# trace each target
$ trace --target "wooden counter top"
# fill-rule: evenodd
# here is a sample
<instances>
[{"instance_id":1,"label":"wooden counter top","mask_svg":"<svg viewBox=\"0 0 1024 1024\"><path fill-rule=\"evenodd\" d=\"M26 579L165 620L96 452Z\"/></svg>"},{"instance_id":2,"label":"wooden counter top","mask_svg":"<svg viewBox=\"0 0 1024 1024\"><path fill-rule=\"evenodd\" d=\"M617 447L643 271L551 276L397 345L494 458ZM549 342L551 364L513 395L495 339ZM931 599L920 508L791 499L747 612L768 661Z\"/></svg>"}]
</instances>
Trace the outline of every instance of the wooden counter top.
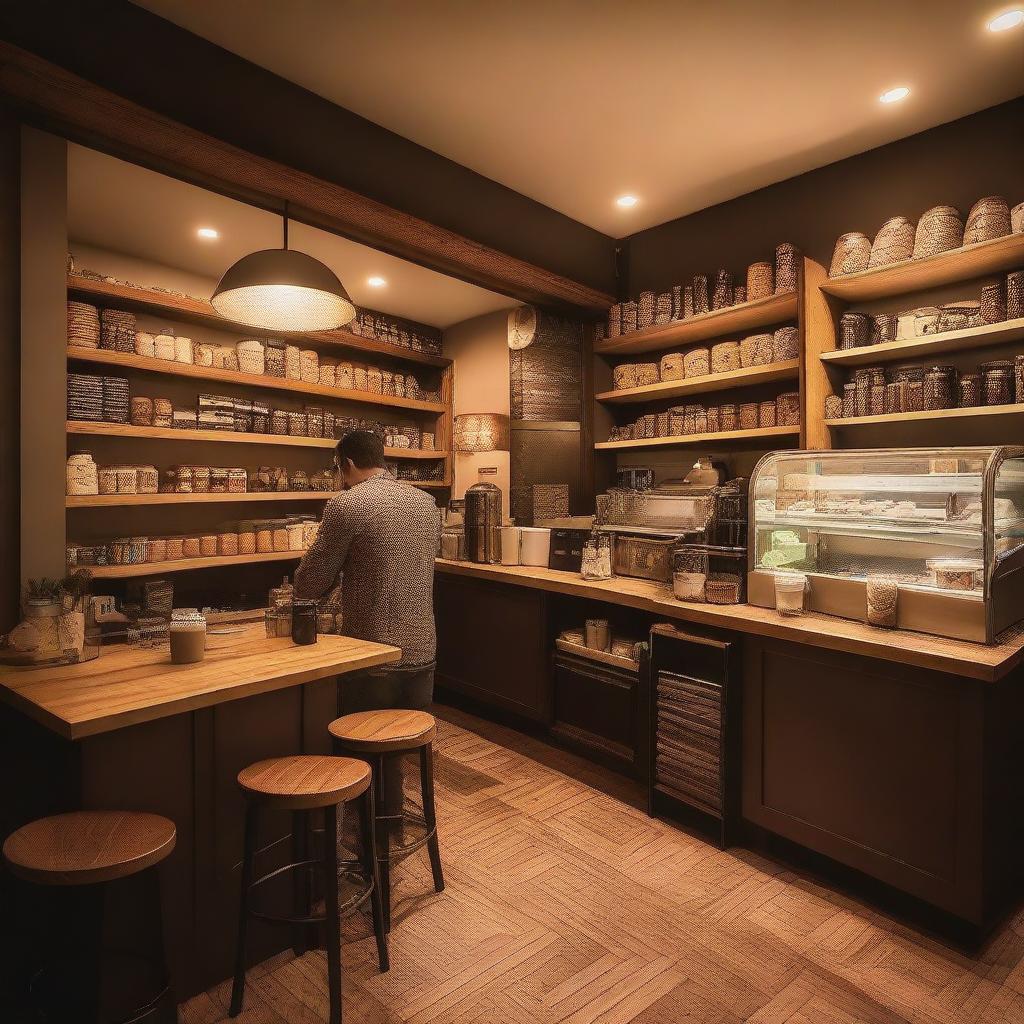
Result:
<instances>
[{"instance_id":1,"label":"wooden counter top","mask_svg":"<svg viewBox=\"0 0 1024 1024\"><path fill-rule=\"evenodd\" d=\"M836 650L987 681L1000 679L1024 660L1024 626L1006 632L997 645L988 646L900 630L882 630L862 623L816 613L795 617L783 617L773 610L747 605L718 606L677 601L665 585L621 576L608 581L586 581L574 573L535 567L486 565L438 559L436 571L533 588L635 608L673 619Z\"/></svg>"},{"instance_id":2,"label":"wooden counter top","mask_svg":"<svg viewBox=\"0 0 1024 1024\"><path fill-rule=\"evenodd\" d=\"M195 665L171 665L167 645L152 649L124 646L103 647L99 657L83 664L33 669L0 669L0 698L67 739L77 739L128 726L399 660L402 652L396 648L342 636L322 635L313 646L295 646L290 639L266 639L263 623L237 633L208 636L205 660Z\"/></svg>"}]
</instances>

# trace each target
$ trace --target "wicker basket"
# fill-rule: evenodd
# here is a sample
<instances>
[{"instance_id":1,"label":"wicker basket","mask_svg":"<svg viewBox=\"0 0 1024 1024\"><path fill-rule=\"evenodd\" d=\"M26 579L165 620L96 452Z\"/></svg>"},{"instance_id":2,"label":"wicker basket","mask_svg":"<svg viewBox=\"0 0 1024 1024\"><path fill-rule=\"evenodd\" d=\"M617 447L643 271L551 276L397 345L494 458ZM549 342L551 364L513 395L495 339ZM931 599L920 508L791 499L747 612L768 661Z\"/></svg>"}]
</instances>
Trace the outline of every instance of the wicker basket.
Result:
<instances>
[{"instance_id":1,"label":"wicker basket","mask_svg":"<svg viewBox=\"0 0 1024 1024\"><path fill-rule=\"evenodd\" d=\"M709 302L708 279L706 275L694 275L692 282L693 306L693 315L700 315L709 312L710 307Z\"/></svg>"},{"instance_id":2,"label":"wicker basket","mask_svg":"<svg viewBox=\"0 0 1024 1024\"><path fill-rule=\"evenodd\" d=\"M782 426L796 426L800 424L800 397L799 392L787 392L779 395L776 401L777 407L777 425Z\"/></svg>"},{"instance_id":3,"label":"wicker basket","mask_svg":"<svg viewBox=\"0 0 1024 1024\"><path fill-rule=\"evenodd\" d=\"M732 272L721 268L717 273L714 291L712 296L711 309L718 310L732 306L734 301L734 284Z\"/></svg>"},{"instance_id":4,"label":"wicker basket","mask_svg":"<svg viewBox=\"0 0 1024 1024\"><path fill-rule=\"evenodd\" d=\"M898 321L898 316L894 314L876 314L873 319L874 326L872 336L872 343L883 343L895 340Z\"/></svg>"},{"instance_id":5,"label":"wicker basket","mask_svg":"<svg viewBox=\"0 0 1024 1024\"><path fill-rule=\"evenodd\" d=\"M654 323L656 300L656 294L652 291L642 291L637 304L637 329L639 330L651 327Z\"/></svg>"},{"instance_id":6,"label":"wicker basket","mask_svg":"<svg viewBox=\"0 0 1024 1024\"><path fill-rule=\"evenodd\" d=\"M99 348L125 353L134 353L136 328L136 318L133 313L109 309L103 309L100 313L100 337Z\"/></svg>"},{"instance_id":7,"label":"wicker basket","mask_svg":"<svg viewBox=\"0 0 1024 1024\"><path fill-rule=\"evenodd\" d=\"M673 296L671 292L659 293L656 299L654 321L656 325L664 325L671 321L673 314Z\"/></svg>"},{"instance_id":8,"label":"wicker basket","mask_svg":"<svg viewBox=\"0 0 1024 1024\"><path fill-rule=\"evenodd\" d=\"M99 310L94 305L72 301L67 301L67 343L74 346L94 349L99 347L100 333L100 321Z\"/></svg>"},{"instance_id":9,"label":"wicker basket","mask_svg":"<svg viewBox=\"0 0 1024 1024\"><path fill-rule=\"evenodd\" d=\"M1024 233L1024 202L1016 205L1011 211L1011 229L1012 233Z\"/></svg>"},{"instance_id":10,"label":"wicker basket","mask_svg":"<svg viewBox=\"0 0 1024 1024\"><path fill-rule=\"evenodd\" d=\"M618 337L621 332L621 304L615 304L610 307L608 312L607 331L607 337L610 338Z\"/></svg>"},{"instance_id":11,"label":"wicker basket","mask_svg":"<svg viewBox=\"0 0 1024 1024\"><path fill-rule=\"evenodd\" d=\"M684 374L685 378L705 376L711 372L710 351L705 347L699 347L690 350L684 354Z\"/></svg>"},{"instance_id":12,"label":"wicker basket","mask_svg":"<svg viewBox=\"0 0 1024 1024\"><path fill-rule=\"evenodd\" d=\"M830 395L826 397L824 405L824 414L826 419L839 419L843 417L843 399L835 395Z\"/></svg>"},{"instance_id":13,"label":"wicker basket","mask_svg":"<svg viewBox=\"0 0 1024 1024\"><path fill-rule=\"evenodd\" d=\"M758 406L758 426L761 428L770 428L776 426L777 416L776 401L761 401Z\"/></svg>"},{"instance_id":14,"label":"wicker basket","mask_svg":"<svg viewBox=\"0 0 1024 1024\"><path fill-rule=\"evenodd\" d=\"M1007 200L1001 196L989 196L978 200L969 213L964 233L963 245L967 245L991 240L1009 234L1011 230L1011 219Z\"/></svg>"},{"instance_id":15,"label":"wicker basket","mask_svg":"<svg viewBox=\"0 0 1024 1024\"><path fill-rule=\"evenodd\" d=\"M747 300L746 286L744 285L737 284L734 289L734 304L738 305L746 302Z\"/></svg>"},{"instance_id":16,"label":"wicker basket","mask_svg":"<svg viewBox=\"0 0 1024 1024\"><path fill-rule=\"evenodd\" d=\"M740 342L740 363L743 368L769 364L773 361L774 349L772 335L767 333L749 336Z\"/></svg>"},{"instance_id":17,"label":"wicker basket","mask_svg":"<svg viewBox=\"0 0 1024 1024\"><path fill-rule=\"evenodd\" d=\"M693 289L692 284L684 286L683 291L682 318L691 318L694 314L694 308Z\"/></svg>"},{"instance_id":18,"label":"wicker basket","mask_svg":"<svg viewBox=\"0 0 1024 1024\"><path fill-rule=\"evenodd\" d=\"M1008 320L1024 317L1024 270L1018 270L1008 274L1006 281L1006 288L1007 298L1006 303Z\"/></svg>"},{"instance_id":19,"label":"wicker basket","mask_svg":"<svg viewBox=\"0 0 1024 1024\"><path fill-rule=\"evenodd\" d=\"M773 361L780 362L799 358L800 352L800 341L798 328L794 326L784 326L779 328L774 332L772 346Z\"/></svg>"},{"instance_id":20,"label":"wicker basket","mask_svg":"<svg viewBox=\"0 0 1024 1024\"><path fill-rule=\"evenodd\" d=\"M836 241L829 273L832 278L866 270L869 264L871 249L871 243L865 235L859 232L850 232L840 236Z\"/></svg>"},{"instance_id":21,"label":"wicker basket","mask_svg":"<svg viewBox=\"0 0 1024 1024\"><path fill-rule=\"evenodd\" d=\"M617 365L613 370L613 385L616 390L620 390L633 388L637 386L636 369L635 364L627 363Z\"/></svg>"},{"instance_id":22,"label":"wicker basket","mask_svg":"<svg viewBox=\"0 0 1024 1024\"><path fill-rule=\"evenodd\" d=\"M628 334L638 330L638 310L637 303L631 301L623 303L621 308L622 326L622 334Z\"/></svg>"},{"instance_id":23,"label":"wicker basket","mask_svg":"<svg viewBox=\"0 0 1024 1024\"><path fill-rule=\"evenodd\" d=\"M716 374L741 369L741 361L740 346L738 342L726 341L715 344L711 350L711 372Z\"/></svg>"},{"instance_id":24,"label":"wicker basket","mask_svg":"<svg viewBox=\"0 0 1024 1024\"><path fill-rule=\"evenodd\" d=\"M775 284L774 290L777 295L795 290L797 283L797 251L794 245L790 243L780 243L775 249Z\"/></svg>"},{"instance_id":25,"label":"wicker basket","mask_svg":"<svg viewBox=\"0 0 1024 1024\"><path fill-rule=\"evenodd\" d=\"M879 230L872 245L868 267L872 268L890 265L911 258L913 254L915 235L915 228L904 216L895 216L886 221Z\"/></svg>"},{"instance_id":26,"label":"wicker basket","mask_svg":"<svg viewBox=\"0 0 1024 1024\"><path fill-rule=\"evenodd\" d=\"M669 353L662 357L659 365L660 379L663 381L669 381L683 379L685 376L685 365L683 353Z\"/></svg>"},{"instance_id":27,"label":"wicker basket","mask_svg":"<svg viewBox=\"0 0 1024 1024\"><path fill-rule=\"evenodd\" d=\"M672 302L672 320L678 320L683 318L683 299L682 288L679 284L673 287L671 294Z\"/></svg>"},{"instance_id":28,"label":"wicker basket","mask_svg":"<svg viewBox=\"0 0 1024 1024\"><path fill-rule=\"evenodd\" d=\"M757 262L752 264L747 268L746 293L748 302L766 298L774 293L774 278L772 264L767 262Z\"/></svg>"},{"instance_id":29,"label":"wicker basket","mask_svg":"<svg viewBox=\"0 0 1024 1024\"><path fill-rule=\"evenodd\" d=\"M923 213L917 225L913 254L916 259L930 256L959 247L963 244L964 227L960 212L953 206L936 206Z\"/></svg>"},{"instance_id":30,"label":"wicker basket","mask_svg":"<svg viewBox=\"0 0 1024 1024\"><path fill-rule=\"evenodd\" d=\"M653 363L645 363L635 364L635 371L637 386L645 386L655 384L659 382L659 364Z\"/></svg>"},{"instance_id":31,"label":"wicker basket","mask_svg":"<svg viewBox=\"0 0 1024 1024\"><path fill-rule=\"evenodd\" d=\"M981 290L980 313L982 324L993 324L1003 322L1006 318L1006 300L1004 296L1002 279L984 284Z\"/></svg>"}]
</instances>

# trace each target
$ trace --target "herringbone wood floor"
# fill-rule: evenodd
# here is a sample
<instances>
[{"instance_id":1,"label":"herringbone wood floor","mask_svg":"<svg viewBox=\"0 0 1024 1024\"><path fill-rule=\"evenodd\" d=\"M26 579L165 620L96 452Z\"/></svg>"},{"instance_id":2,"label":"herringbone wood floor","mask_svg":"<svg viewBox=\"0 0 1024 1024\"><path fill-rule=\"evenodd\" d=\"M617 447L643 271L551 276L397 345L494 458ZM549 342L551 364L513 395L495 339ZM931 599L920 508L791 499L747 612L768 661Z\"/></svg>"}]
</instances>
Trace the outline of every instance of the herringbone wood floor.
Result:
<instances>
[{"instance_id":1,"label":"herringbone wood floor","mask_svg":"<svg viewBox=\"0 0 1024 1024\"><path fill-rule=\"evenodd\" d=\"M425 851L405 862L396 874L390 973L378 974L373 940L361 922L343 948L345 1021L351 1024L508 1022L513 1024L734 1024L743 1020L761 1024L1021 1024L1024 1020L1024 911L1015 916L982 952L965 956L742 849L720 851L517 752L445 721L439 723L436 760L441 842L447 885L443 895L433 894ZM297 958L286 954L251 971L242 1024L311 1024L326 1018L326 974L322 951ZM230 986L225 983L182 1006L182 1024L218 1024L225 1019Z\"/></svg>"}]
</instances>

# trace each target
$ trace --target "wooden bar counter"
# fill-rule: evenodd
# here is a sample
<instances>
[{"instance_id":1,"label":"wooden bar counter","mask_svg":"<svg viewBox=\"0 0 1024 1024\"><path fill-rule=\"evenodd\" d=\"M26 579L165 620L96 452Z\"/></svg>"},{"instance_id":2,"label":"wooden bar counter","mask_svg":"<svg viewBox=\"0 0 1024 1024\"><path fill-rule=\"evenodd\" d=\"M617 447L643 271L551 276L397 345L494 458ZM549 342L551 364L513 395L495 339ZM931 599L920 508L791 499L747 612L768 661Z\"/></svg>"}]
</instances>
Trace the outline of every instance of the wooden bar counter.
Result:
<instances>
[{"instance_id":1,"label":"wooden bar counter","mask_svg":"<svg viewBox=\"0 0 1024 1024\"><path fill-rule=\"evenodd\" d=\"M262 623L234 632L208 635L205 661L194 665L170 665L168 648L105 647L98 659L75 666L0 671L0 740L6 779L18 781L8 786L3 815L3 834L42 814L78 808L145 810L165 815L177 824L178 845L162 869L168 953L179 1000L203 990L231 975L244 812L235 777L242 768L259 759L298 753L330 753L327 725L338 714L338 688L345 674L399 660L399 649L340 636L320 636L313 646L296 646L288 639L266 639ZM40 900L60 900L60 893L25 892L6 875L1 881L28 945L45 916L39 913ZM290 861L290 821L264 816L259 863L268 870ZM255 928L253 957L269 957L289 942L287 929ZM284 879L280 899L291 888Z\"/></svg>"},{"instance_id":2,"label":"wooden bar counter","mask_svg":"<svg viewBox=\"0 0 1024 1024\"><path fill-rule=\"evenodd\" d=\"M578 647L575 661L567 662L554 643L563 628L581 629L586 618L608 619L614 634L643 640L654 623L668 622L684 635L729 651L729 688L736 697L724 773L736 789L728 829L733 841L811 864L892 909L917 913L934 925L971 938L989 928L1020 891L1024 812L1024 766L1014 749L1024 725L1024 632L1018 626L993 647L880 628L819 614L785 618L773 610L744 605L716 606L676 601L666 585L629 578L585 582L578 574L548 569L438 561L434 596L438 620L438 688L504 716L515 715L527 728L648 784L653 806L664 808L651 773L658 741L652 696L655 672L607 670ZM699 657L692 666L674 669L700 676Z\"/></svg>"}]
</instances>

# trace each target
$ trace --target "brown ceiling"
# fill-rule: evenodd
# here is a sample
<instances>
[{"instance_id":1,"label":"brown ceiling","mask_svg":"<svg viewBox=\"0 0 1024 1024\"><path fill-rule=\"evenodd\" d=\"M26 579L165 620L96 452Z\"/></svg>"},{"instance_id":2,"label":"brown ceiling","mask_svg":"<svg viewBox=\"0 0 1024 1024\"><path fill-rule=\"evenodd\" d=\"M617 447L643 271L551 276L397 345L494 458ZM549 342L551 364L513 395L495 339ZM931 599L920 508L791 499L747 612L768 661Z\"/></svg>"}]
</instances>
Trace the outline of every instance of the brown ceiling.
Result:
<instances>
[{"instance_id":1,"label":"brown ceiling","mask_svg":"<svg viewBox=\"0 0 1024 1024\"><path fill-rule=\"evenodd\" d=\"M1007 8L984 0L859 0L855 3L824 3L807 0L636 0L628 5L601 0L478 0L343 2L336 0L255 0L201 3L191 0L137 0L139 5L341 105L616 238L987 107L1024 92L1024 28L996 35L984 30L987 19ZM914 90L906 102L886 107L876 101L881 91L903 83ZM626 191L642 200L632 211L622 211L612 201Z\"/></svg>"}]
</instances>

